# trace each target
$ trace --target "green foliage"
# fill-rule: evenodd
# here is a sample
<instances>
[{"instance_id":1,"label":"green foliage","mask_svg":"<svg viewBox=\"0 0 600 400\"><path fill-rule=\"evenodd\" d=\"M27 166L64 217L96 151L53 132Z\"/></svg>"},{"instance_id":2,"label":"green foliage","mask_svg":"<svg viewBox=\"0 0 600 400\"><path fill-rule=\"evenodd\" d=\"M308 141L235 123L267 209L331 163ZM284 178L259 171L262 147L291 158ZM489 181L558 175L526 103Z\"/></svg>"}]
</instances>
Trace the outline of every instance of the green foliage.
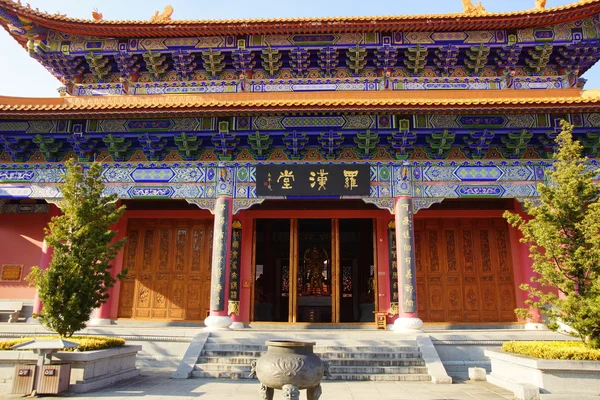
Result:
<instances>
[{"instance_id":1,"label":"green foliage","mask_svg":"<svg viewBox=\"0 0 600 400\"><path fill-rule=\"evenodd\" d=\"M582 145L572 139L572 126L562 121L562 131L557 137L558 149L554 156L556 161L552 172L548 173L548 182L537 186L542 204L537 207L529 202L526 207L531 219L527 220L516 214L506 211L504 216L512 226L517 226L523 234L522 242L530 246L530 256L533 260L533 269L539 276L532 278L532 283L520 285L522 289L528 292L527 304L549 318L549 328L556 330L562 322L574 329L579 337L590 347L597 348L600 344L600 213L599 186L593 182L594 172L586 167L588 161L581 155ZM519 309L516 314L524 318L529 317L529 310Z\"/></svg>"},{"instance_id":2,"label":"green foliage","mask_svg":"<svg viewBox=\"0 0 600 400\"><path fill-rule=\"evenodd\" d=\"M522 355L545 359L572 360L600 360L600 350L587 348L585 344L581 342L565 341L533 341L529 342L517 341L509 341L502 344L502 351Z\"/></svg>"},{"instance_id":3,"label":"green foliage","mask_svg":"<svg viewBox=\"0 0 600 400\"><path fill-rule=\"evenodd\" d=\"M83 172L81 167L71 160L66 164L67 170L60 188L63 198L60 203L62 215L53 218L46 229L46 240L49 246L53 247L53 256L48 268L44 270L34 267L28 278L29 282L37 287L39 297L43 304L42 312L36 316L45 327L56 332L62 337L70 337L76 331L84 328L93 309L105 303L108 297L108 291L117 280L109 274L110 264L126 240L113 241L118 233L110 228L116 224L125 211L125 206L116 207L116 195L102 197L104 185L101 179L101 168L99 164L92 164L87 171Z\"/></svg>"},{"instance_id":4,"label":"green foliage","mask_svg":"<svg viewBox=\"0 0 600 400\"><path fill-rule=\"evenodd\" d=\"M72 336L68 340L80 344L80 346L62 350L63 351L91 351L104 349L121 346L125 344L125 340L120 338L100 336ZM21 338L4 340L0 340L0 350L11 350L10 348L15 345L26 342L35 338L36 337L27 337L25 338ZM46 336L37 338L38 341L47 339L48 340L57 338L57 336Z\"/></svg>"}]
</instances>

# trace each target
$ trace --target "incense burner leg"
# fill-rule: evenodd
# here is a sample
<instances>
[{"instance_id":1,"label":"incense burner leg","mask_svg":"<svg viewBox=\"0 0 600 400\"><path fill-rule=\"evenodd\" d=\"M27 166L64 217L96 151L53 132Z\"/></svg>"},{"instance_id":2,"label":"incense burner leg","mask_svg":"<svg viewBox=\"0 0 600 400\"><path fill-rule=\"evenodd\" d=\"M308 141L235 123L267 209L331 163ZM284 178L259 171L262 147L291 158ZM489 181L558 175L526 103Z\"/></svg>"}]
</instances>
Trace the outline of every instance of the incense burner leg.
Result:
<instances>
[{"instance_id":1,"label":"incense burner leg","mask_svg":"<svg viewBox=\"0 0 600 400\"><path fill-rule=\"evenodd\" d=\"M322 388L320 384L316 386L311 388L307 388L307 400L319 400L320 397L322 393Z\"/></svg>"},{"instance_id":2,"label":"incense burner leg","mask_svg":"<svg viewBox=\"0 0 600 400\"><path fill-rule=\"evenodd\" d=\"M300 392L297 386L291 384L287 384L282 386L282 399L287 400L299 400L300 398Z\"/></svg>"},{"instance_id":3,"label":"incense burner leg","mask_svg":"<svg viewBox=\"0 0 600 400\"><path fill-rule=\"evenodd\" d=\"M261 386L259 390L259 393L261 400L273 400L274 396L274 389L266 386L262 383Z\"/></svg>"}]
</instances>

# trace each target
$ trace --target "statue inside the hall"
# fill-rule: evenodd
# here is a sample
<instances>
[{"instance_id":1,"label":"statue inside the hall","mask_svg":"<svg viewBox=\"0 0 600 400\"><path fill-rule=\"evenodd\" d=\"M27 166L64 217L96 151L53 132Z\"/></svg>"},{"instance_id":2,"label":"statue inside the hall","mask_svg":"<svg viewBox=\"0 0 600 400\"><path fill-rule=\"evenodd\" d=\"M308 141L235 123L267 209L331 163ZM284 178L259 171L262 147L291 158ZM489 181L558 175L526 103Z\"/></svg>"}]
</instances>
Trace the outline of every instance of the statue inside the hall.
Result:
<instances>
[{"instance_id":1,"label":"statue inside the hall","mask_svg":"<svg viewBox=\"0 0 600 400\"><path fill-rule=\"evenodd\" d=\"M302 291L304 295L329 295L330 293L328 274L329 272L329 261L327 253L321 246L312 245L306 249L303 256L303 284Z\"/></svg>"}]
</instances>

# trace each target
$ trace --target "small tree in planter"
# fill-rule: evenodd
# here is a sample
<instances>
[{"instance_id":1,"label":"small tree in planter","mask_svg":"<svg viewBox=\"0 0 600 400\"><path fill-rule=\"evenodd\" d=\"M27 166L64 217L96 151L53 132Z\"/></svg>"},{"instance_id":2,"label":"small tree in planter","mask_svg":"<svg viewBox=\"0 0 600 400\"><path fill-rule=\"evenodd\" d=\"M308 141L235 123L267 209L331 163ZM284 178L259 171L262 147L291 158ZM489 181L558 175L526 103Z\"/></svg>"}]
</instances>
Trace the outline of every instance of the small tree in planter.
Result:
<instances>
[{"instance_id":1,"label":"small tree in planter","mask_svg":"<svg viewBox=\"0 0 600 400\"><path fill-rule=\"evenodd\" d=\"M53 217L45 231L47 244L53 247L53 256L48 268L44 271L35 266L27 279L36 286L43 308L40 314L35 315L45 327L56 332L62 337L69 337L75 332L84 328L93 310L107 301L109 288L117 281L110 273L110 263L124 244L125 239L114 241L117 232L110 229L124 213L125 206L116 207L116 195L102 197L104 184L101 180L101 168L99 164L92 164L88 170L83 172L82 167L70 159L66 164L67 170L63 177L65 181L59 186L62 194L61 207L62 215Z\"/></svg>"},{"instance_id":2,"label":"small tree in planter","mask_svg":"<svg viewBox=\"0 0 600 400\"><path fill-rule=\"evenodd\" d=\"M555 162L553 171L548 173L548 184L537 185L542 205L525 204L531 217L528 221L506 210L504 216L512 226L517 226L523 234L522 242L530 245L530 256L533 260L533 269L539 276L531 279L533 284L522 284L521 289L528 291L529 299L526 303L548 317L550 329L557 330L559 320L573 328L589 347L600 348L600 214L599 187L593 182L594 172L586 168L586 158L581 155L582 146L572 138L572 126L562 120L562 131L557 137L558 148L554 156ZM517 309L517 314L522 317L529 317L528 309ZM561 296L543 289L545 287L556 288Z\"/></svg>"}]
</instances>

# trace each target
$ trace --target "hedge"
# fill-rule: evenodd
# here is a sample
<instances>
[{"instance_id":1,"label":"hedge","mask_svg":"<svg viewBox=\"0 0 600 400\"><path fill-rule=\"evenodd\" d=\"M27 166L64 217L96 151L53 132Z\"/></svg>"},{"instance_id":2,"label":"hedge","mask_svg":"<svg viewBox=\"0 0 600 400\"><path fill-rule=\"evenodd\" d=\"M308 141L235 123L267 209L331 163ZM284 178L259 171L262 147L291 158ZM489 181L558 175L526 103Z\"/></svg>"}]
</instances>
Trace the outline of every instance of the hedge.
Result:
<instances>
[{"instance_id":1,"label":"hedge","mask_svg":"<svg viewBox=\"0 0 600 400\"><path fill-rule=\"evenodd\" d=\"M502 344L502 351L516 354L544 359L569 360L590 360L595 361L600 360L600 350L596 349L591 349L585 346L584 342L570 341L509 341Z\"/></svg>"},{"instance_id":2,"label":"hedge","mask_svg":"<svg viewBox=\"0 0 600 400\"><path fill-rule=\"evenodd\" d=\"M123 346L126 340L120 338L100 336L73 336L64 340L75 342L80 344L78 347L61 350L62 351L88 351L99 350L114 347ZM9 348L15 345L26 342L35 338L39 341L58 338L58 336L44 336L42 337L31 337L0 340L0 350L12 350Z\"/></svg>"}]
</instances>

